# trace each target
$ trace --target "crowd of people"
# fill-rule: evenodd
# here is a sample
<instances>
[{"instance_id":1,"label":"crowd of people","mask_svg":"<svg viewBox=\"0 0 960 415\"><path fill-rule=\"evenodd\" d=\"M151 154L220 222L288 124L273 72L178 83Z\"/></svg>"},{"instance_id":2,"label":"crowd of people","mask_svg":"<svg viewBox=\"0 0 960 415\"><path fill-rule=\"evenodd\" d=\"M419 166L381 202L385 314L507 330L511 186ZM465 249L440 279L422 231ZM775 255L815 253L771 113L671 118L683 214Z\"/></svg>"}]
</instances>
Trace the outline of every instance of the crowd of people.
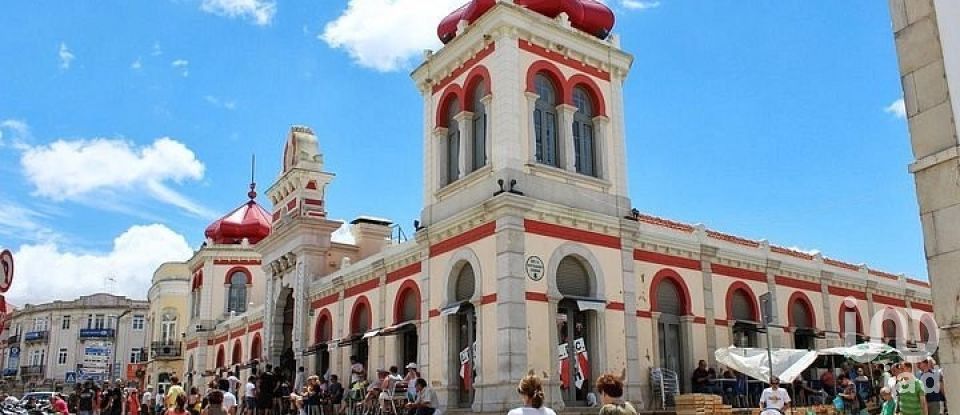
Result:
<instances>
[{"instance_id":1,"label":"crowd of people","mask_svg":"<svg viewBox=\"0 0 960 415\"><path fill-rule=\"evenodd\" d=\"M780 387L779 380L774 378L769 381L769 387L761 392L758 401L762 411L780 412L789 407L792 395L802 405L830 404L843 414L858 415L865 412L871 403L879 406L882 415L941 415L947 413L942 374L934 359L928 358L917 363L901 362L888 365L844 363L837 369L828 368L814 381L799 375L790 386L790 390ZM719 376L716 370L707 366L706 361L701 360L692 375L693 392L721 395L728 403L741 407L748 406L750 391L746 375L726 368Z\"/></svg>"}]
</instances>

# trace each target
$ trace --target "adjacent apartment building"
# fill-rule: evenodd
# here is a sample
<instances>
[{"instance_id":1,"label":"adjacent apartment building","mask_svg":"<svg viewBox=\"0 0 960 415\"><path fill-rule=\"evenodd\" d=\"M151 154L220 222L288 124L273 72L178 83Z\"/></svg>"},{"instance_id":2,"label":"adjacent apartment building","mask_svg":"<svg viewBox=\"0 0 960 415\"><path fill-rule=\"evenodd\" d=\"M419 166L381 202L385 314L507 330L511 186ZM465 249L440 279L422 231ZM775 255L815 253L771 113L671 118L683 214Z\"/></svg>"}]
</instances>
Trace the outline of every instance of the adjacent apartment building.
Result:
<instances>
[{"instance_id":1,"label":"adjacent apartment building","mask_svg":"<svg viewBox=\"0 0 960 415\"><path fill-rule=\"evenodd\" d=\"M3 362L2 379L27 386L70 384L77 381L121 378L130 382L138 382L144 376L143 363L146 359L145 338L149 329L147 320L148 302L104 293L81 297L71 301L57 301L36 305L28 304L12 313L9 318L8 337L2 350Z\"/></svg>"}]
</instances>

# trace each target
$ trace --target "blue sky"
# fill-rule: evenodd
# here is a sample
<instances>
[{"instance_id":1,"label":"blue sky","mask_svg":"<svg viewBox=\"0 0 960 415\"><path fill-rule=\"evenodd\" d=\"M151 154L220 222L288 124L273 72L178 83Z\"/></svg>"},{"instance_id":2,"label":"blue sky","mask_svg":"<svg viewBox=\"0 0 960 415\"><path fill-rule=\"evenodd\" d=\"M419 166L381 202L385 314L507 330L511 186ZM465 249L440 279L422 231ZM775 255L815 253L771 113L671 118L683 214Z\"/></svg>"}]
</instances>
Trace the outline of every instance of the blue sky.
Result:
<instances>
[{"instance_id":1,"label":"blue sky","mask_svg":"<svg viewBox=\"0 0 960 415\"><path fill-rule=\"evenodd\" d=\"M14 251L19 271L9 298L17 304L110 289L142 299L154 266L162 260L183 259L201 242L206 224L245 201L250 154L257 154L257 180L262 191L277 177L284 135L291 124L306 124L317 132L328 170L337 174L326 198L331 217L348 220L364 213L392 218L410 234L421 204L421 101L408 75L424 48L437 48L434 26L459 0L349 0L271 2L263 0L159 0L148 2L108 1L11 2L0 20L0 243ZM906 122L894 109L901 93L886 2L683 0L608 0L616 10L622 46L636 57L625 91L630 190L635 207L645 212L787 246L819 250L829 256L923 279L926 275L913 183L905 168L911 158Z\"/></svg>"}]
</instances>

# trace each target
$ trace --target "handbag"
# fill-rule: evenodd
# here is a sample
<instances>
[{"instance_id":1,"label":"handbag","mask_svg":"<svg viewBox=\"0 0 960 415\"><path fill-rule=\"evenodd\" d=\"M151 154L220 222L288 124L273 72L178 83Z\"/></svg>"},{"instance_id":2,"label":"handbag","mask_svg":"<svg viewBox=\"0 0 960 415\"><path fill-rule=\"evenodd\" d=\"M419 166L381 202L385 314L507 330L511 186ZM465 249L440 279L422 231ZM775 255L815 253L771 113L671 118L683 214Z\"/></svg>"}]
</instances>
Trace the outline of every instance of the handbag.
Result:
<instances>
[{"instance_id":1,"label":"handbag","mask_svg":"<svg viewBox=\"0 0 960 415\"><path fill-rule=\"evenodd\" d=\"M838 411L842 411L844 408L844 402L842 397L838 396L836 396L833 401L834 408Z\"/></svg>"}]
</instances>

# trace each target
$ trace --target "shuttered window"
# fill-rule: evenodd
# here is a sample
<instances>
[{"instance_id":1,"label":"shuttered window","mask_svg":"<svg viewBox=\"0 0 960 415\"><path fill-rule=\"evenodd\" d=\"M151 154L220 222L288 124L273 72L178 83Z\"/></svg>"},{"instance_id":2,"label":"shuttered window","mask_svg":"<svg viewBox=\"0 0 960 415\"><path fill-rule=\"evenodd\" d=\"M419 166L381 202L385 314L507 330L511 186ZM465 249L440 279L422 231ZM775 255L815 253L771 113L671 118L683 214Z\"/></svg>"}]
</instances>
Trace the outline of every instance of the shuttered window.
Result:
<instances>
[{"instance_id":1,"label":"shuttered window","mask_svg":"<svg viewBox=\"0 0 960 415\"><path fill-rule=\"evenodd\" d=\"M678 316L682 315L680 292L675 283L670 280L666 279L658 284L656 295L657 295L657 308L655 311L665 314Z\"/></svg>"},{"instance_id":2,"label":"shuttered window","mask_svg":"<svg viewBox=\"0 0 960 415\"><path fill-rule=\"evenodd\" d=\"M801 328L810 328L813 326L809 316L811 314L807 304L799 300L795 300L790 307L791 318L794 327Z\"/></svg>"},{"instance_id":3,"label":"shuttered window","mask_svg":"<svg viewBox=\"0 0 960 415\"><path fill-rule=\"evenodd\" d=\"M356 333L362 333L367 332L370 328L370 312L368 308L364 305L360 305L357 311L355 318L356 318L355 325L356 329Z\"/></svg>"},{"instance_id":4,"label":"shuttered window","mask_svg":"<svg viewBox=\"0 0 960 415\"><path fill-rule=\"evenodd\" d=\"M732 304L732 316L733 320L748 321L754 321L755 319L754 307L752 301L744 290L738 290L733 293Z\"/></svg>"},{"instance_id":5,"label":"shuttered window","mask_svg":"<svg viewBox=\"0 0 960 415\"><path fill-rule=\"evenodd\" d=\"M583 265L580 260L572 257L567 257L560 261L556 275L558 291L565 296L571 296L587 298L591 296L590 287L590 278L585 267Z\"/></svg>"},{"instance_id":6,"label":"shuttered window","mask_svg":"<svg viewBox=\"0 0 960 415\"><path fill-rule=\"evenodd\" d=\"M325 342L331 340L332 334L332 326L329 319L325 316L320 319L317 331L317 342Z\"/></svg>"},{"instance_id":7,"label":"shuttered window","mask_svg":"<svg viewBox=\"0 0 960 415\"><path fill-rule=\"evenodd\" d=\"M408 290L404 295L402 300L400 321L403 322L416 320L417 318L418 299L412 290Z\"/></svg>"},{"instance_id":8,"label":"shuttered window","mask_svg":"<svg viewBox=\"0 0 960 415\"><path fill-rule=\"evenodd\" d=\"M468 301L473 297L475 290L475 276L471 264L464 264L459 273L458 274L455 287L455 301L459 302L462 301Z\"/></svg>"}]
</instances>

